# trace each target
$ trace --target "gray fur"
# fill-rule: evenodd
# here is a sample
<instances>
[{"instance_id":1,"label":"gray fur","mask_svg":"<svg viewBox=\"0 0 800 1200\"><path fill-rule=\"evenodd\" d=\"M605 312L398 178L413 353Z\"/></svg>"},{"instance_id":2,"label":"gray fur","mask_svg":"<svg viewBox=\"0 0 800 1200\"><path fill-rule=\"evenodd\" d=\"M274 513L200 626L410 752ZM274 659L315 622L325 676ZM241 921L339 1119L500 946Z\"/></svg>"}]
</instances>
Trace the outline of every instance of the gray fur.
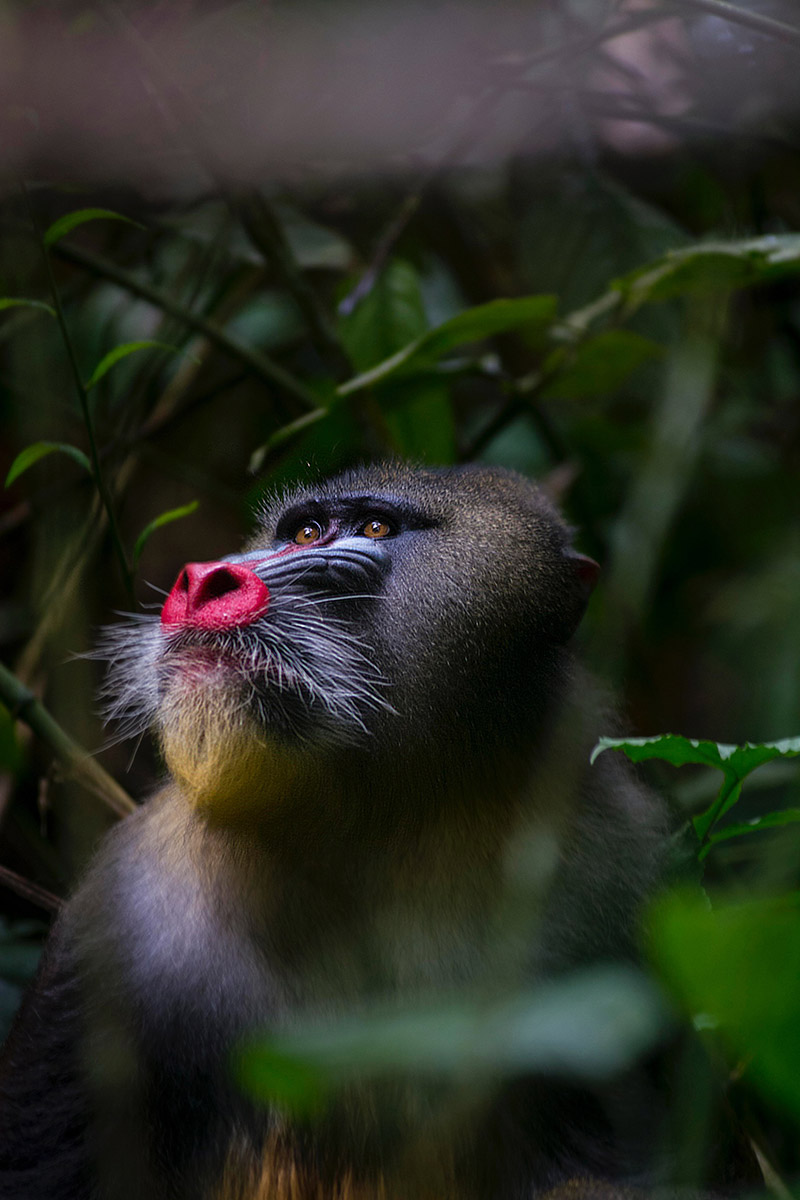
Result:
<instances>
[{"instance_id":1,"label":"gray fur","mask_svg":"<svg viewBox=\"0 0 800 1200\"><path fill-rule=\"evenodd\" d=\"M166 631L154 619L137 620L105 640L112 661L108 708L132 730L164 726L185 699L181 676L205 655L218 656L226 682L221 698L290 764L286 793L276 797L271 779L253 778L248 821L229 824L202 814L174 783L111 835L56 929L37 991L13 1038L0 1123L0 1194L27 1200L162 1198L199 1200L217 1177L234 1142L258 1147L281 1120L238 1095L227 1074L230 1050L244 1033L350 1013L377 1002L412 1004L465 989L497 989L595 961L633 956L637 913L658 872L664 828L660 808L616 762L587 766L601 710L566 646L586 601L569 552L569 531L544 495L520 475L489 469L414 470L394 465L352 472L268 504L241 560L260 573L273 595L267 613L251 626L219 634ZM565 1098L559 1085L538 1082L518 1098L494 1097L484 1130L443 1133L442 1156L456 1161L453 1197L531 1196L577 1172L622 1176L637 1166L611 1138L591 1096ZM360 1174L393 1170L442 1105L426 1084L408 1081L394 1088L355 1087L312 1131L285 1129L292 1155L330 1181L344 1169ZM64 1107L85 1130L70 1141L33 1093L49 1043L41 1030L62 1028L58 1005L66 988L74 1001L59 1039ZM273 553L286 543L288 511L302 520L344 514L343 540L261 563L255 552ZM359 527L377 512L399 522L394 537L359 548ZM37 1174L31 1129L34 1125L42 1164Z\"/></svg>"}]
</instances>

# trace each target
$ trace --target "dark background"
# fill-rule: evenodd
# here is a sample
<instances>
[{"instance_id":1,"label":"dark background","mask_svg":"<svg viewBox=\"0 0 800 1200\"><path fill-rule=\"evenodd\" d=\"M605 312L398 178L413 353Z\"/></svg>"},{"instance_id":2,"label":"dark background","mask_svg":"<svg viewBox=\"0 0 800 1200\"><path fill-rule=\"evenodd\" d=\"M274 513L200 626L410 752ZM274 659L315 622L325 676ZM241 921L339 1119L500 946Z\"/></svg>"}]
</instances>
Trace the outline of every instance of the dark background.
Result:
<instances>
[{"instance_id":1,"label":"dark background","mask_svg":"<svg viewBox=\"0 0 800 1200\"><path fill-rule=\"evenodd\" d=\"M63 444L97 456L95 478L63 448L38 460L0 495L0 648L5 664L135 797L151 788L161 769L149 745L115 744L96 713L101 666L83 658L99 627L136 604L157 604L184 561L210 559L237 549L263 492L376 457L501 463L541 479L577 527L577 544L604 567L580 637L588 662L619 694L623 728L640 735L671 731L730 742L800 735L800 246L800 17L792 0L640 0L549 0L521 5L224 3L85 4L26 1L0 12L0 298L61 305L63 320L28 303L0 307L0 475L38 441ZM0 705L0 862L23 878L63 897L112 814L54 761L51 747L12 718ZM558 318L467 341L416 371L343 395L335 389L461 311L500 297L556 296ZM0 999L10 1013L35 959L48 901L8 878L0 897L7 918L0 953ZM798 772L790 761L762 769L744 794L744 816L798 803ZM761 841L728 842L708 864L708 882L761 887ZM614 303L614 282L676 250L699 255L670 288L640 283L636 304ZM680 809L710 801L715 779L667 770L659 779ZM197 510L156 530L133 562L136 539L155 517L198 501ZM124 354L91 389L80 388L116 345L159 342ZM95 207L120 215L83 219L45 246L57 219ZM728 259L701 251L724 242Z\"/></svg>"}]
</instances>

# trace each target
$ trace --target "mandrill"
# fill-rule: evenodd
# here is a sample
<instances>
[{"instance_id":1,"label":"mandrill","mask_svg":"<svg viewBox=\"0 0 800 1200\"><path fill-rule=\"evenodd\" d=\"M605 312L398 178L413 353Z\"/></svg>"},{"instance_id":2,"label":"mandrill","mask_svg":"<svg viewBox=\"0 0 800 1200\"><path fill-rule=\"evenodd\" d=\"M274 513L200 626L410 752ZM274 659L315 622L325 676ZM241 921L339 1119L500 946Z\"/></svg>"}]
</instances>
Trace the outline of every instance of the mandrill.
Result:
<instances>
[{"instance_id":1,"label":"mandrill","mask_svg":"<svg viewBox=\"0 0 800 1200\"><path fill-rule=\"evenodd\" d=\"M573 1179L646 1180L656 1108L644 1068L597 1088L544 1076L457 1085L430 1072L350 1078L315 1118L257 1102L238 1086L231 1066L243 1040L395 1006L407 1008L554 979L578 966L634 956L638 910L658 877L664 834L661 808L610 755L588 766L600 719L591 689L572 661L569 645L595 578L597 565L571 548L568 529L540 490L519 475L492 468L418 469L392 465L364 468L289 494L266 508L243 554L184 566L158 617L141 618L108 634L110 712L136 732L153 727L170 774L162 789L108 836L49 939L39 976L14 1027L0 1074L0 1198L19 1200L527 1200Z\"/></svg>"}]
</instances>

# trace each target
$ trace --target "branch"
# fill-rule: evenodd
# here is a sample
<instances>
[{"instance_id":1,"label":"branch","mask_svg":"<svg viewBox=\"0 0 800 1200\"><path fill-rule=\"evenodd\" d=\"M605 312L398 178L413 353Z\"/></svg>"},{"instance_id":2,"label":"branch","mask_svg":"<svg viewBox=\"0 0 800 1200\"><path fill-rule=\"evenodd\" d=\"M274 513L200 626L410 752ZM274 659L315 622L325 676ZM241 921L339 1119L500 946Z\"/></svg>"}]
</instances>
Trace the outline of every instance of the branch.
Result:
<instances>
[{"instance_id":1,"label":"branch","mask_svg":"<svg viewBox=\"0 0 800 1200\"><path fill-rule=\"evenodd\" d=\"M130 568L126 557L111 498L104 474L101 469L93 419L89 404L87 387L83 381L74 345L68 327L48 248L39 227L27 188L23 183L22 189L29 215L42 255L59 326L69 361L88 438L93 479L107 516L112 543L124 585L132 603L135 596Z\"/></svg>"},{"instance_id":2,"label":"branch","mask_svg":"<svg viewBox=\"0 0 800 1200\"><path fill-rule=\"evenodd\" d=\"M207 338L229 355L246 366L250 372L269 386L276 387L302 404L303 408L312 410L318 407L318 398L298 380L278 364L251 348L239 342L210 321L187 310L179 303L150 285L139 280L131 273L88 251L60 241L53 248L53 252L66 260L80 266L138 296Z\"/></svg>"},{"instance_id":3,"label":"branch","mask_svg":"<svg viewBox=\"0 0 800 1200\"><path fill-rule=\"evenodd\" d=\"M19 875L5 866L0 866L0 885L7 887L18 895L49 912L58 913L63 905L63 900L48 890Z\"/></svg>"},{"instance_id":4,"label":"branch","mask_svg":"<svg viewBox=\"0 0 800 1200\"><path fill-rule=\"evenodd\" d=\"M300 269L273 207L265 197L257 192L251 192L245 196L231 201L251 242L268 263L274 267L281 281L296 303L305 321L316 350L332 369L334 376L341 381L350 375L350 364L333 326L313 289Z\"/></svg>"},{"instance_id":5,"label":"branch","mask_svg":"<svg viewBox=\"0 0 800 1200\"><path fill-rule=\"evenodd\" d=\"M752 11L743 9L725 0L672 0L673 4L685 9L694 9L717 17L723 20L749 28L766 36L800 46L800 28L794 27L772 17Z\"/></svg>"},{"instance_id":6,"label":"branch","mask_svg":"<svg viewBox=\"0 0 800 1200\"><path fill-rule=\"evenodd\" d=\"M19 681L13 673L0 663L0 699L8 708L13 718L22 719L53 752L69 774L108 805L114 812L123 817L136 810L137 806L124 789L76 742L68 735L27 687Z\"/></svg>"}]
</instances>

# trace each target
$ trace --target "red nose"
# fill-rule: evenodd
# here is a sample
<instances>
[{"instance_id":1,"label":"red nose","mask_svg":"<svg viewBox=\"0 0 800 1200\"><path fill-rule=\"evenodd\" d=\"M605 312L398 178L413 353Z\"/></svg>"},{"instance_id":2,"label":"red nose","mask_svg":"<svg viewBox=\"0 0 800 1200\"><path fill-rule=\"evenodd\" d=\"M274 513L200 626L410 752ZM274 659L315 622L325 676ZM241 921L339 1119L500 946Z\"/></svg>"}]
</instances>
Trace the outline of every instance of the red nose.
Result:
<instances>
[{"instance_id":1,"label":"red nose","mask_svg":"<svg viewBox=\"0 0 800 1200\"><path fill-rule=\"evenodd\" d=\"M254 621L265 612L269 601L269 590L262 580L245 565L219 562L188 563L180 573L164 604L161 615L161 625L182 626L205 629L221 629L245 625Z\"/></svg>"}]
</instances>

